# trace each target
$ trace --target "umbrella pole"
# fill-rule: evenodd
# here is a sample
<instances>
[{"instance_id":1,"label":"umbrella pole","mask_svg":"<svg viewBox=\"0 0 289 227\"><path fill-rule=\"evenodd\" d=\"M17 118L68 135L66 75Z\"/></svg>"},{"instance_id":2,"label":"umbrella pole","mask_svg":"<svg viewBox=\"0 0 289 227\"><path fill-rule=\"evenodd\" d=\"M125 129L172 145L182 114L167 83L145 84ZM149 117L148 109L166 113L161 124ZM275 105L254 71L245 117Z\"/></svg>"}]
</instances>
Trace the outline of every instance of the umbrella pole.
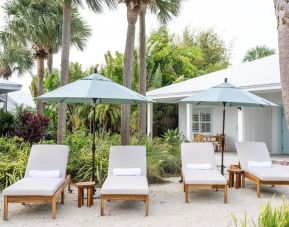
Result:
<instances>
[{"instance_id":1,"label":"umbrella pole","mask_svg":"<svg viewBox=\"0 0 289 227\"><path fill-rule=\"evenodd\" d=\"M96 103L95 103L96 101L94 100L93 117L93 133L92 150L92 172L91 181L95 181L95 160L96 144L95 140L96 136L96 127L95 125L96 121L95 123L96 111Z\"/></svg>"},{"instance_id":2,"label":"umbrella pole","mask_svg":"<svg viewBox=\"0 0 289 227\"><path fill-rule=\"evenodd\" d=\"M223 120L222 135L222 139L221 144L222 148L221 159L221 174L224 175L224 154L225 138L225 110L226 102L223 102Z\"/></svg>"}]
</instances>

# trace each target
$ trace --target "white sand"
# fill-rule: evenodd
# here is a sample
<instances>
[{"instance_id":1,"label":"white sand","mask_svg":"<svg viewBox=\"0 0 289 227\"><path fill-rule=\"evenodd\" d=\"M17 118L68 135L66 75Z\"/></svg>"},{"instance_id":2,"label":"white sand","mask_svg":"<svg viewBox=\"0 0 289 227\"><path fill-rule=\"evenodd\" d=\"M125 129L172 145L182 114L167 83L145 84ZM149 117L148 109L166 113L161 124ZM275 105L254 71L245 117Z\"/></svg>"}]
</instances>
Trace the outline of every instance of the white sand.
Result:
<instances>
[{"instance_id":1,"label":"white sand","mask_svg":"<svg viewBox=\"0 0 289 227\"><path fill-rule=\"evenodd\" d=\"M231 213L233 213L238 217L243 217L245 212L254 218L256 218L260 207L260 203L269 201L274 193L273 205L281 202L283 193L289 199L289 187L274 187L266 186L262 187L261 199L257 198L254 185L247 183L247 187L239 190L233 189L228 189L228 204L223 204L223 191L201 190L191 192L189 197L190 203L186 204L184 201L184 194L182 190L182 184L178 182L179 178L169 178L170 183L159 185L150 185L150 203L149 216L144 218L144 204L141 202L110 202L106 203L106 216L100 218L99 201L95 200L94 206L90 208L85 207L77 208L77 197L75 189L72 194L66 193L65 205L57 205L57 220L51 220L50 205L31 205L9 204L9 220L5 222L0 219L0 226L39 226L43 227L48 226L65 226L69 227L80 226L86 227L93 226L181 226L216 227L233 226L230 220ZM225 154L226 165L236 163L237 159L236 154ZM3 195L0 198L0 206L1 214L3 211ZM289 157L276 157L273 159L283 160ZM219 153L216 159L220 159ZM289 170L289 167L284 167Z\"/></svg>"}]
</instances>

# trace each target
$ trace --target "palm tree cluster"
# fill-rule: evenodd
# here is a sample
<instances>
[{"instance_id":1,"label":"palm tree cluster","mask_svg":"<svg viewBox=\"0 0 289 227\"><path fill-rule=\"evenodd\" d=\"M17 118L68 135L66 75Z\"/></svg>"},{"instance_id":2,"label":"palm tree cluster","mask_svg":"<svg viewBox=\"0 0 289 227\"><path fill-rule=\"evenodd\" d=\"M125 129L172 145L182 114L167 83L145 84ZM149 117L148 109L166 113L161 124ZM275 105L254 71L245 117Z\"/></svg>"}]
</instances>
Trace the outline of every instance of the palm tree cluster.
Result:
<instances>
[{"instance_id":1,"label":"palm tree cluster","mask_svg":"<svg viewBox=\"0 0 289 227\"><path fill-rule=\"evenodd\" d=\"M7 78L11 76L12 72L16 71L20 74L31 69L33 65L33 59L35 59L37 78L33 81L38 83L34 88L34 92L37 92L37 96L43 94L44 90L45 61L47 61L47 68L48 74L53 74L53 54L57 53L61 47L61 64L59 85L62 86L68 83L69 79L69 58L70 46L73 45L82 50L85 46L87 39L91 34L88 26L80 16L78 11L78 7L83 7L85 2L89 9L97 13L101 13L106 6L109 9L115 9L121 3L125 3L127 10L127 19L128 23L127 38L125 48L123 74L123 82L126 87L131 88L132 78L133 63L135 59L134 54L134 45L135 39L136 23L139 18L140 34L140 40L139 63L140 67L139 92L145 95L146 89L146 43L145 20L147 10L156 15L163 25L179 14L182 0L123 0L119 1L111 0L58 0L54 1L38 0L8 0L3 6L6 16L6 25L1 35L1 47L0 70L1 76ZM58 110L58 144L64 141L66 125L66 104L60 104ZM122 109L122 135L124 144L128 143L130 131L129 124L130 106L124 105ZM139 113L139 129L142 135L145 134L145 118L146 114L145 105L141 105ZM37 114L43 114L43 103L37 100ZM115 114L109 112L105 115Z\"/></svg>"},{"instance_id":2,"label":"palm tree cluster","mask_svg":"<svg viewBox=\"0 0 289 227\"><path fill-rule=\"evenodd\" d=\"M146 79L147 75L146 60L146 24L145 22L147 9L149 9L152 13L157 15L161 23L165 24L173 18L173 16L177 16L180 11L182 1L180 0L134 0L122 0L119 2L125 3L127 8L127 20L128 24L127 31L127 36L125 48L123 76L124 76L123 85L131 89L132 78L133 60L134 45L135 39L136 23L139 17L140 42L140 46L139 63L140 67L139 92L144 95L146 91ZM129 144L130 128L129 124L130 114L130 105L122 105L121 120L121 138L122 144ZM139 108L139 129L140 135L144 135L146 131L146 105L142 104Z\"/></svg>"},{"instance_id":3,"label":"palm tree cluster","mask_svg":"<svg viewBox=\"0 0 289 227\"><path fill-rule=\"evenodd\" d=\"M37 75L38 81L38 95L43 94L43 81L45 65L45 59L47 59L48 71L52 73L53 61L53 54L58 52L62 43L61 39L62 35L61 31L63 26L62 4L59 0L54 2L42 0L37 1L31 0L26 0L22 1L16 0L10 0L4 5L4 9L6 16L6 23L5 32L9 35L9 39L13 44L18 43L27 49L29 49L36 62ZM72 44L81 49L85 48L85 43L90 34L90 30L87 25L80 16L76 8L73 8L71 16L72 20L71 38ZM41 115L43 112L43 103L39 101L37 103L37 113Z\"/></svg>"}]
</instances>

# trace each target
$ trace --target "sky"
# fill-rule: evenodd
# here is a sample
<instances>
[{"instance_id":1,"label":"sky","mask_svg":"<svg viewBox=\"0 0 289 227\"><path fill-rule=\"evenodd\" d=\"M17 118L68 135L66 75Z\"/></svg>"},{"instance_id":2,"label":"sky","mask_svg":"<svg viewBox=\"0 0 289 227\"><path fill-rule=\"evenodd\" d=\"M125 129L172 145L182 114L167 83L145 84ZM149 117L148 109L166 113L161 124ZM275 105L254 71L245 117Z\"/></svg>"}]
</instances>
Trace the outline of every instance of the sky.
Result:
<instances>
[{"instance_id":1,"label":"sky","mask_svg":"<svg viewBox=\"0 0 289 227\"><path fill-rule=\"evenodd\" d=\"M234 66L240 64L247 50L258 45L265 45L269 47L277 49L277 37L276 20L274 10L273 0L185 0L179 16L169 23L168 27L171 33L181 34L186 27L193 30L213 28L228 45L232 45L232 53L231 62ZM81 9L81 14L92 30L92 34L87 43L87 48L82 52L73 47L71 51L70 61L76 61L81 63L84 69L95 64L104 62L104 54L108 51L116 52L114 51L124 52L127 25L126 16L126 8L124 4L120 4L117 10L111 11L106 10L103 14L96 14L86 9ZM157 29L160 25L154 15L147 14L147 33ZM28 74L20 78L13 76L12 80L23 84L23 91L29 91L29 86L31 78ZM5 23L2 9L0 9L0 29L2 29ZM60 67L60 53L55 56L54 67ZM138 44L138 31L137 29L136 40L136 47ZM0 8L5 1L0 0ZM36 69L31 72L35 74Z\"/></svg>"}]
</instances>

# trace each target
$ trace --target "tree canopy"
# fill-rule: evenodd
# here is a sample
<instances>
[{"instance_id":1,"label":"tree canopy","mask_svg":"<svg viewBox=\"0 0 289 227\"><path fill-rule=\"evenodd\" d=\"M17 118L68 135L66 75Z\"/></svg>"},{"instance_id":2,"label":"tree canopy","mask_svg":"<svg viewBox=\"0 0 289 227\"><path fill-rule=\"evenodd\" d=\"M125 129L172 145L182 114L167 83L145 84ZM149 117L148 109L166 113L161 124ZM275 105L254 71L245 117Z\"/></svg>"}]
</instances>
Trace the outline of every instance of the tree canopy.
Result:
<instances>
[{"instance_id":1,"label":"tree canopy","mask_svg":"<svg viewBox=\"0 0 289 227\"><path fill-rule=\"evenodd\" d=\"M264 45L262 46L257 45L257 46L248 50L245 55L243 59L243 62L248 62L252 61L268 56L272 55L276 53L275 49L271 48L268 47Z\"/></svg>"}]
</instances>

